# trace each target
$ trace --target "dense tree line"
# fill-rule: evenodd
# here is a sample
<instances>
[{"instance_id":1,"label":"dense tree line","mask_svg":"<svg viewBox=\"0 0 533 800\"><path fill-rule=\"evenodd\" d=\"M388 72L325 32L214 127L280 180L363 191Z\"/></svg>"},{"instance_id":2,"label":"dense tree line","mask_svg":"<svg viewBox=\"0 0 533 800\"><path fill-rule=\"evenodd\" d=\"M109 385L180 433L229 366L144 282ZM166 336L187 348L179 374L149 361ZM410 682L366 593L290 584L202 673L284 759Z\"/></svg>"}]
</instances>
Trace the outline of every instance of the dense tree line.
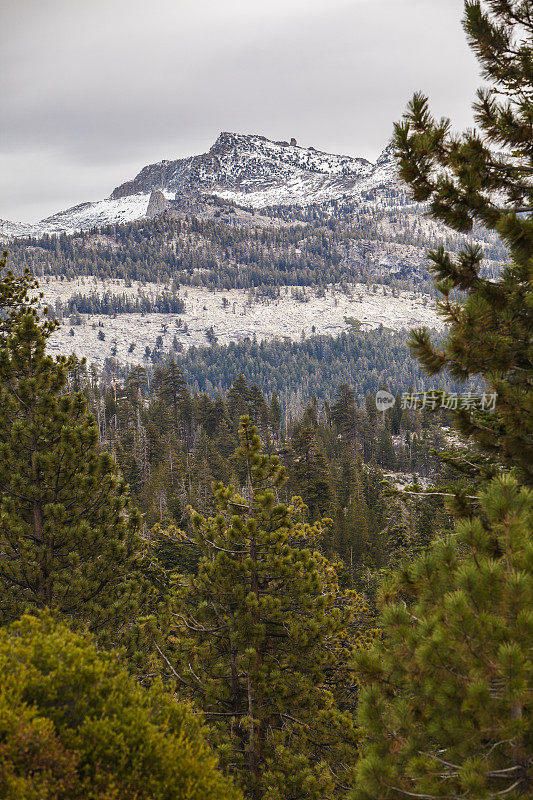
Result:
<instances>
[{"instance_id":1,"label":"dense tree line","mask_svg":"<svg viewBox=\"0 0 533 800\"><path fill-rule=\"evenodd\" d=\"M289 475L277 492L289 504L292 496L300 496L305 504L304 518L313 524L325 517L331 518L322 545L330 556L343 561L342 575L352 586L369 570L392 562L407 545L414 547L428 541L438 521L445 518L441 503L426 501L421 505L414 501L408 510L389 497L384 478L406 482L438 480L442 469L436 453L450 444L441 428L448 416L443 409L436 424L428 408L403 409L400 394L385 415L377 411L374 395L368 395L358 404L358 392L347 383L337 386L330 401L283 404L275 391L268 399L256 383L250 384L241 373L225 394L210 398L205 392L192 393L179 366L173 360L149 373L144 367L134 367L122 382L111 373L99 379L78 366L74 383L84 389L99 425L101 439L114 453L147 524L186 526L186 507L191 504L204 515L214 511L211 483L219 481L243 488L243 477L236 464L235 452L239 445L238 420L245 414L257 427L267 453L278 457Z\"/></svg>"},{"instance_id":2,"label":"dense tree line","mask_svg":"<svg viewBox=\"0 0 533 800\"><path fill-rule=\"evenodd\" d=\"M436 388L452 391L481 390L482 383L474 378L464 385L444 373L439 377L438 384L427 377L412 357L408 345L408 334L400 332L392 334L383 330L361 333L343 333L339 336L314 336L295 342L277 340L258 342L250 340L222 345L215 343L209 346L189 348L185 351L175 350L171 355L182 371L187 382L195 391L207 393L211 397L225 393L231 385L236 375L242 374L250 384L256 383L268 396L277 391L283 405L296 408L313 395L320 401L332 399L338 384L346 382L354 387L359 402L363 402L366 394L374 394L379 388L388 388L394 392L407 392L410 386L417 391ZM119 370L119 366L108 361L106 371ZM156 361L164 361L164 353L156 354Z\"/></svg>"},{"instance_id":3,"label":"dense tree line","mask_svg":"<svg viewBox=\"0 0 533 800\"><path fill-rule=\"evenodd\" d=\"M158 294L154 297L142 294L136 297L124 294L117 294L107 291L102 294L95 292L90 294L76 293L69 298L66 308L69 314L100 314L113 315L127 313L141 314L146 313L169 313L182 314L185 310L185 302L181 297L167 293Z\"/></svg>"}]
</instances>

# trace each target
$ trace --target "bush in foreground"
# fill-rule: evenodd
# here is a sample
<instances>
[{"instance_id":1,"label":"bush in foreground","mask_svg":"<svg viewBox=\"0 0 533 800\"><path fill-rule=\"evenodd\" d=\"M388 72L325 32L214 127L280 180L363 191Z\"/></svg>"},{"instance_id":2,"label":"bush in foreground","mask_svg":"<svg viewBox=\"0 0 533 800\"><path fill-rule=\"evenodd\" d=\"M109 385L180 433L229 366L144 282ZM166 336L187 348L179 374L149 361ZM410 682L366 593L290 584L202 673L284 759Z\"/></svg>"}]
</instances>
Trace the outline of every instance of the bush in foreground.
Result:
<instances>
[{"instance_id":1,"label":"bush in foreground","mask_svg":"<svg viewBox=\"0 0 533 800\"><path fill-rule=\"evenodd\" d=\"M223 800L240 796L229 781L217 771L215 758L204 740L201 721L186 705L178 703L158 685L148 690L138 685L113 654L99 652L91 640L74 633L45 614L39 617L27 616L0 632L0 794L5 800Z\"/></svg>"}]
</instances>

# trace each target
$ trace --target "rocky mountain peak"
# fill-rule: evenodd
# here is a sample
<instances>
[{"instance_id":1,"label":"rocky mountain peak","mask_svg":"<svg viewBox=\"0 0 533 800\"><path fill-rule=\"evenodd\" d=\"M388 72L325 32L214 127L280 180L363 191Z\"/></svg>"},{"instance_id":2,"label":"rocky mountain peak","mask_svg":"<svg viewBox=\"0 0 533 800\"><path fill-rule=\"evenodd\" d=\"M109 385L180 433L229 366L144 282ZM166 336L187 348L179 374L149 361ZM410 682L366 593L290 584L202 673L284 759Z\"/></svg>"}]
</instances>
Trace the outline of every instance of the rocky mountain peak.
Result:
<instances>
[{"instance_id":1,"label":"rocky mountain peak","mask_svg":"<svg viewBox=\"0 0 533 800\"><path fill-rule=\"evenodd\" d=\"M260 204L257 192L299 182L311 189L308 181L319 175L325 176L329 180L357 180L371 173L373 165L365 159L326 153L315 149L298 146L294 137L289 141L272 141L261 135L253 134L243 134L223 131L207 153L173 161L164 161L144 167L133 180L127 182L116 188L111 195L112 199L158 190L182 196L192 192L219 194L226 192L234 192L248 194L252 205ZM302 196L299 204L306 204L306 199Z\"/></svg>"}]
</instances>

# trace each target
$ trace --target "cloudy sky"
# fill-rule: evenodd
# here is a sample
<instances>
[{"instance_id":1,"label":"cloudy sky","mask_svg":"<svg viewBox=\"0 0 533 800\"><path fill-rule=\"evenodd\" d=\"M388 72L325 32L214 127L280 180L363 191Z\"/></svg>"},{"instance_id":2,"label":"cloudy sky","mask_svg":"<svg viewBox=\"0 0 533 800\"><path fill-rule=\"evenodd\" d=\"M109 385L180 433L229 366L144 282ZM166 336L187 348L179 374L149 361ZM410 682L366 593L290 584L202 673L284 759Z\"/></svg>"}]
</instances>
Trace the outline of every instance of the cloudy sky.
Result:
<instances>
[{"instance_id":1,"label":"cloudy sky","mask_svg":"<svg viewBox=\"0 0 533 800\"><path fill-rule=\"evenodd\" d=\"M466 44L460 22L463 0L2 0L0 14L0 218L30 222L83 201L102 198L148 163L205 152L222 130L257 133L276 139L296 137L299 143L327 151L376 159L414 90L421 89L430 95L435 113L449 115L457 129L471 125L470 104L479 81L474 59Z\"/></svg>"}]
</instances>

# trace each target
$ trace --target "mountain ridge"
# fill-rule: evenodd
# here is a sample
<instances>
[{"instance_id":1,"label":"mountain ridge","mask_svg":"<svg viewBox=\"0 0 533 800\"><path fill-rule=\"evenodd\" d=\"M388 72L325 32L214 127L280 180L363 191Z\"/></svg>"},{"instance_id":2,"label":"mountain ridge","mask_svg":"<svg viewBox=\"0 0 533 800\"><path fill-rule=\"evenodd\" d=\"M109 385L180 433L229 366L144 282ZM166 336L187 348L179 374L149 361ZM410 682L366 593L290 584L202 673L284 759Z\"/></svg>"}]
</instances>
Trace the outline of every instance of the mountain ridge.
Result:
<instances>
[{"instance_id":1,"label":"mountain ridge","mask_svg":"<svg viewBox=\"0 0 533 800\"><path fill-rule=\"evenodd\" d=\"M82 203L52 215L34 224L0 221L0 233L7 237L65 233L111 224L134 221L146 217L152 192L162 192L169 206L176 201L213 195L241 206L260 209L271 206L304 206L338 200L346 196L363 199L368 193L380 189L400 189L396 179L392 147L388 145L374 164L366 159L350 156L331 154L309 147L299 146L294 139L289 142L274 141L257 134L240 134L224 131L206 153L173 160L165 160L144 166L134 178L119 185L103 200ZM158 207L162 212L164 204L160 202Z\"/></svg>"},{"instance_id":2,"label":"mountain ridge","mask_svg":"<svg viewBox=\"0 0 533 800\"><path fill-rule=\"evenodd\" d=\"M222 132L207 153L171 161L166 160L145 166L134 179L119 186L111 194L111 199L154 190L185 191L198 187L211 188L245 188L256 183L271 185L286 179L288 171L293 170L339 177L359 177L371 171L373 165L367 159L332 154L283 142L276 142L259 135Z\"/></svg>"}]
</instances>

